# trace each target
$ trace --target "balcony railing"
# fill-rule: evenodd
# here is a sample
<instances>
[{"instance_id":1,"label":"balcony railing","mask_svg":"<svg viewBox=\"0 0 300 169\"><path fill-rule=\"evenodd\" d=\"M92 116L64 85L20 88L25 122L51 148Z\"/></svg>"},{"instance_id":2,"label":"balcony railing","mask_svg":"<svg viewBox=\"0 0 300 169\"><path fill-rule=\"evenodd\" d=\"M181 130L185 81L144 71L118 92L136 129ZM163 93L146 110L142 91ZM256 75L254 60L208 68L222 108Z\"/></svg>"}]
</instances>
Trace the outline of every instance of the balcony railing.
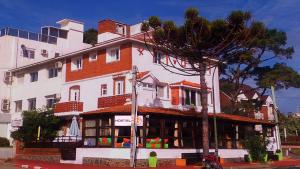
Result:
<instances>
[{"instance_id":1,"label":"balcony railing","mask_svg":"<svg viewBox=\"0 0 300 169\"><path fill-rule=\"evenodd\" d=\"M112 107L113 106L123 105L127 102L130 101L131 97L131 94L125 94L123 95L118 95L114 96L102 97L98 98L98 108Z\"/></svg>"},{"instance_id":2,"label":"balcony railing","mask_svg":"<svg viewBox=\"0 0 300 169\"><path fill-rule=\"evenodd\" d=\"M52 44L57 44L57 38L52 36L49 36L41 34L30 32L18 29L11 28L7 27L8 28L1 29L0 32L0 37L3 36L7 35L11 36L18 37L26 39L38 41L47 43Z\"/></svg>"},{"instance_id":3,"label":"balcony railing","mask_svg":"<svg viewBox=\"0 0 300 169\"><path fill-rule=\"evenodd\" d=\"M77 112L83 111L83 102L71 101L70 102L66 102L60 103L55 104L54 111L55 113L66 112L70 112L79 111Z\"/></svg>"}]
</instances>

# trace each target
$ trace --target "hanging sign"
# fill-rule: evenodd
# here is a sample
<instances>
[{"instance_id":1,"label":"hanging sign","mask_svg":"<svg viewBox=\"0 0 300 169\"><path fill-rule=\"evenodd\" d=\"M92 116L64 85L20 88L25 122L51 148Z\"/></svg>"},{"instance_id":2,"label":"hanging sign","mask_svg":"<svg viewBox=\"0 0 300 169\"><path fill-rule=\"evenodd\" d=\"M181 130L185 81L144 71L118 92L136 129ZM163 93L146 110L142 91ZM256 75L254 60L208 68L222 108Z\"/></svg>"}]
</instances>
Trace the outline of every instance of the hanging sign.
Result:
<instances>
[{"instance_id":1,"label":"hanging sign","mask_svg":"<svg viewBox=\"0 0 300 169\"><path fill-rule=\"evenodd\" d=\"M11 126L14 127L21 127L23 124L23 120L21 119L13 119L11 122Z\"/></svg>"},{"instance_id":2,"label":"hanging sign","mask_svg":"<svg viewBox=\"0 0 300 169\"><path fill-rule=\"evenodd\" d=\"M131 121L132 123L131 116L115 116L115 121L114 119L115 125L116 126L131 126ZM139 126L143 126L143 116L137 116L136 121L136 125Z\"/></svg>"}]
</instances>

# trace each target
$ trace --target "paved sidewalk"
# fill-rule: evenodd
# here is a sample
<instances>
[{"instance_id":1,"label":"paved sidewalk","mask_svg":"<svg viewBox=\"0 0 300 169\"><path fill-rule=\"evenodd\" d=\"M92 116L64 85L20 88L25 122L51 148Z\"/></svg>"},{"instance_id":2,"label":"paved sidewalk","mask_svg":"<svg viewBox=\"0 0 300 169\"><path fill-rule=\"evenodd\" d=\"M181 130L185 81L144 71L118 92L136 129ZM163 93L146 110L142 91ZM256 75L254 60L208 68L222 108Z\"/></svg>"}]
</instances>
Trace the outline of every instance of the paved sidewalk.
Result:
<instances>
[{"instance_id":1,"label":"paved sidewalk","mask_svg":"<svg viewBox=\"0 0 300 169\"><path fill-rule=\"evenodd\" d=\"M21 165L28 165L31 169L35 166L39 166L43 169L108 169L113 167L103 167L84 165L68 164L52 163L39 161L17 160L7 163L0 161L0 168L3 169L15 169L20 168ZM224 169L246 169L263 168L267 169L272 168L276 168L291 167L300 166L300 159L286 159L282 161L270 162L265 164L257 163L227 163L223 164ZM185 167L159 167L162 169L199 169L202 167L196 166L189 166ZM129 168L117 168L120 169L131 169ZM112 168L116 169L116 166ZM140 169L142 168L138 168L136 169Z\"/></svg>"}]
</instances>

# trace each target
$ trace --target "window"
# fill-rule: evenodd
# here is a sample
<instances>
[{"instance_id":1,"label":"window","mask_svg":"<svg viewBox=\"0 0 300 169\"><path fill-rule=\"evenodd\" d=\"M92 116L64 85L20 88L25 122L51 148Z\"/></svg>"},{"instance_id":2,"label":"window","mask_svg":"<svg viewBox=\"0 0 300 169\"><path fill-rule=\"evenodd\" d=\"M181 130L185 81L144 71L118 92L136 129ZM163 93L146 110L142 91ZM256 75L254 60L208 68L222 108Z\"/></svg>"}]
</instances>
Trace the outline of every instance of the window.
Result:
<instances>
[{"instance_id":1,"label":"window","mask_svg":"<svg viewBox=\"0 0 300 169\"><path fill-rule=\"evenodd\" d=\"M33 82L38 81L38 72L34 72L30 73L30 82Z\"/></svg>"},{"instance_id":2,"label":"window","mask_svg":"<svg viewBox=\"0 0 300 169\"><path fill-rule=\"evenodd\" d=\"M96 146L96 120L88 120L84 121L84 137L85 135L84 142L84 146Z\"/></svg>"},{"instance_id":3,"label":"window","mask_svg":"<svg viewBox=\"0 0 300 169\"><path fill-rule=\"evenodd\" d=\"M156 86L156 94L158 98L163 98L164 96L164 87L162 86Z\"/></svg>"},{"instance_id":4,"label":"window","mask_svg":"<svg viewBox=\"0 0 300 169\"><path fill-rule=\"evenodd\" d=\"M35 57L35 50L34 49L30 49L26 47L24 46L26 45L21 45L22 53L23 57L31 59L34 59Z\"/></svg>"},{"instance_id":5,"label":"window","mask_svg":"<svg viewBox=\"0 0 300 169\"><path fill-rule=\"evenodd\" d=\"M179 132L178 121L176 120L170 119L166 119L164 125L164 143L166 147L166 144L168 148L175 148L179 147ZM164 148L166 148L165 146Z\"/></svg>"},{"instance_id":6,"label":"window","mask_svg":"<svg viewBox=\"0 0 300 169\"><path fill-rule=\"evenodd\" d=\"M79 101L80 99L80 86L73 86L70 88L69 99L71 101Z\"/></svg>"},{"instance_id":7,"label":"window","mask_svg":"<svg viewBox=\"0 0 300 169\"><path fill-rule=\"evenodd\" d=\"M101 87L101 96L106 96L107 94L107 84L102 84Z\"/></svg>"},{"instance_id":8,"label":"window","mask_svg":"<svg viewBox=\"0 0 300 169\"><path fill-rule=\"evenodd\" d=\"M198 99L197 98L198 93L194 90L186 89L185 90L185 97L184 101L185 105L199 105L200 102L199 102L199 98L200 98L198 95ZM198 100L199 104L198 102L197 104L197 101Z\"/></svg>"},{"instance_id":9,"label":"window","mask_svg":"<svg viewBox=\"0 0 300 169\"><path fill-rule=\"evenodd\" d=\"M97 53L91 53L89 56L89 60L90 62L98 60L97 59Z\"/></svg>"},{"instance_id":10,"label":"window","mask_svg":"<svg viewBox=\"0 0 300 169\"><path fill-rule=\"evenodd\" d=\"M35 110L36 108L36 98L30 98L32 99L28 99L28 110Z\"/></svg>"},{"instance_id":11,"label":"window","mask_svg":"<svg viewBox=\"0 0 300 169\"><path fill-rule=\"evenodd\" d=\"M116 28L116 32L119 34L125 35L125 26L123 25L117 25Z\"/></svg>"},{"instance_id":12,"label":"window","mask_svg":"<svg viewBox=\"0 0 300 169\"><path fill-rule=\"evenodd\" d=\"M15 112L22 112L22 100L17 100L19 101L15 101L15 104L16 108L15 106Z\"/></svg>"},{"instance_id":13,"label":"window","mask_svg":"<svg viewBox=\"0 0 300 169\"><path fill-rule=\"evenodd\" d=\"M115 95L120 95L124 94L124 81L116 81L115 84Z\"/></svg>"},{"instance_id":14,"label":"window","mask_svg":"<svg viewBox=\"0 0 300 169\"><path fill-rule=\"evenodd\" d=\"M82 57L78 57L80 58L76 58L72 59L71 70L72 71L81 70L82 68Z\"/></svg>"},{"instance_id":15,"label":"window","mask_svg":"<svg viewBox=\"0 0 300 169\"><path fill-rule=\"evenodd\" d=\"M49 68L48 71L48 78L51 78L59 76L58 75L58 69L54 68Z\"/></svg>"},{"instance_id":16,"label":"window","mask_svg":"<svg viewBox=\"0 0 300 169\"><path fill-rule=\"evenodd\" d=\"M142 82L142 86L145 88L150 88L150 89L154 88L154 85L152 83L148 83Z\"/></svg>"},{"instance_id":17,"label":"window","mask_svg":"<svg viewBox=\"0 0 300 169\"><path fill-rule=\"evenodd\" d=\"M193 128L192 121L184 121L181 123L182 127L181 125L182 130L181 131L182 143L182 147L185 148L192 148L194 147L193 138L193 130L192 130Z\"/></svg>"},{"instance_id":18,"label":"window","mask_svg":"<svg viewBox=\"0 0 300 169\"><path fill-rule=\"evenodd\" d=\"M111 146L112 144L112 139L111 141L112 135L112 128L111 130L112 124L112 119L109 117L102 117L99 121L99 131L98 146Z\"/></svg>"},{"instance_id":19,"label":"window","mask_svg":"<svg viewBox=\"0 0 300 169\"><path fill-rule=\"evenodd\" d=\"M154 58L153 62L157 64L160 64L161 62L162 57L162 53L160 52L155 52Z\"/></svg>"},{"instance_id":20,"label":"window","mask_svg":"<svg viewBox=\"0 0 300 169\"><path fill-rule=\"evenodd\" d=\"M49 95L51 96L46 96L46 107L49 108L53 108L56 102L55 95Z\"/></svg>"},{"instance_id":21,"label":"window","mask_svg":"<svg viewBox=\"0 0 300 169\"><path fill-rule=\"evenodd\" d=\"M120 59L120 52L119 48L116 48L108 50L107 56L106 59L106 63L117 61L121 60Z\"/></svg>"}]
</instances>

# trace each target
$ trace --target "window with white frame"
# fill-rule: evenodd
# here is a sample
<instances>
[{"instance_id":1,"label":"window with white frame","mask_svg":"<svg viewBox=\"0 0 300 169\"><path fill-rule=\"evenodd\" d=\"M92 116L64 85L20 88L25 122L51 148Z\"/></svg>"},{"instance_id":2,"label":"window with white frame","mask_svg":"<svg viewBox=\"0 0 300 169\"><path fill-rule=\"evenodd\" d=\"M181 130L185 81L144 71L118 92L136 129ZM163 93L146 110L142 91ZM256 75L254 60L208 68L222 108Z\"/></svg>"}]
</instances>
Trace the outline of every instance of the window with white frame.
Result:
<instances>
[{"instance_id":1,"label":"window with white frame","mask_svg":"<svg viewBox=\"0 0 300 169\"><path fill-rule=\"evenodd\" d=\"M112 48L114 49L109 49L106 56L106 63L117 61L121 60L120 59L120 49L118 48Z\"/></svg>"},{"instance_id":2,"label":"window with white frame","mask_svg":"<svg viewBox=\"0 0 300 169\"><path fill-rule=\"evenodd\" d=\"M160 52L155 52L153 60L154 63L159 64L160 64L163 56L164 55Z\"/></svg>"},{"instance_id":3,"label":"window with white frame","mask_svg":"<svg viewBox=\"0 0 300 169\"><path fill-rule=\"evenodd\" d=\"M164 98L164 86L156 86L156 94L158 98Z\"/></svg>"},{"instance_id":4,"label":"window with white frame","mask_svg":"<svg viewBox=\"0 0 300 169\"><path fill-rule=\"evenodd\" d=\"M189 89L185 89L184 92L184 104L187 105L192 105L196 106L200 105L200 92L198 92L194 90Z\"/></svg>"},{"instance_id":5,"label":"window with white frame","mask_svg":"<svg viewBox=\"0 0 300 169\"><path fill-rule=\"evenodd\" d=\"M34 82L38 81L38 72L34 72L30 73L30 82Z\"/></svg>"},{"instance_id":6,"label":"window with white frame","mask_svg":"<svg viewBox=\"0 0 300 169\"><path fill-rule=\"evenodd\" d=\"M22 51L21 49L22 55L24 58L34 59L35 57L35 49L27 48L25 46L21 46Z\"/></svg>"},{"instance_id":7,"label":"window with white frame","mask_svg":"<svg viewBox=\"0 0 300 169\"><path fill-rule=\"evenodd\" d=\"M102 84L101 87L101 96L106 96L107 94L107 84Z\"/></svg>"},{"instance_id":8,"label":"window with white frame","mask_svg":"<svg viewBox=\"0 0 300 169\"><path fill-rule=\"evenodd\" d=\"M81 70L82 68L82 57L76 57L78 58L73 58L72 60L71 67L71 71Z\"/></svg>"},{"instance_id":9,"label":"window with white frame","mask_svg":"<svg viewBox=\"0 0 300 169\"><path fill-rule=\"evenodd\" d=\"M154 85L152 83L148 83L142 82L142 84L143 88L147 88L152 89L154 88Z\"/></svg>"},{"instance_id":10,"label":"window with white frame","mask_svg":"<svg viewBox=\"0 0 300 169\"><path fill-rule=\"evenodd\" d=\"M48 78L53 78L58 76L58 69L53 67L51 68L49 68L48 71Z\"/></svg>"},{"instance_id":11,"label":"window with white frame","mask_svg":"<svg viewBox=\"0 0 300 169\"><path fill-rule=\"evenodd\" d=\"M36 98L30 98L32 99L28 99L28 110L35 110L36 108Z\"/></svg>"},{"instance_id":12,"label":"window with white frame","mask_svg":"<svg viewBox=\"0 0 300 169\"><path fill-rule=\"evenodd\" d=\"M19 101L15 101L15 112L22 112L22 100L17 100Z\"/></svg>"},{"instance_id":13,"label":"window with white frame","mask_svg":"<svg viewBox=\"0 0 300 169\"><path fill-rule=\"evenodd\" d=\"M97 60L97 54L95 51L94 53L90 53L89 56L89 61L92 62Z\"/></svg>"},{"instance_id":14,"label":"window with white frame","mask_svg":"<svg viewBox=\"0 0 300 169\"><path fill-rule=\"evenodd\" d=\"M45 96L46 100L46 107L49 108L53 108L56 102L56 100L55 95L48 95L50 96Z\"/></svg>"},{"instance_id":15,"label":"window with white frame","mask_svg":"<svg viewBox=\"0 0 300 169\"><path fill-rule=\"evenodd\" d=\"M122 80L120 81L116 81L115 84L115 93L116 95L120 95L124 94L124 81Z\"/></svg>"}]
</instances>

